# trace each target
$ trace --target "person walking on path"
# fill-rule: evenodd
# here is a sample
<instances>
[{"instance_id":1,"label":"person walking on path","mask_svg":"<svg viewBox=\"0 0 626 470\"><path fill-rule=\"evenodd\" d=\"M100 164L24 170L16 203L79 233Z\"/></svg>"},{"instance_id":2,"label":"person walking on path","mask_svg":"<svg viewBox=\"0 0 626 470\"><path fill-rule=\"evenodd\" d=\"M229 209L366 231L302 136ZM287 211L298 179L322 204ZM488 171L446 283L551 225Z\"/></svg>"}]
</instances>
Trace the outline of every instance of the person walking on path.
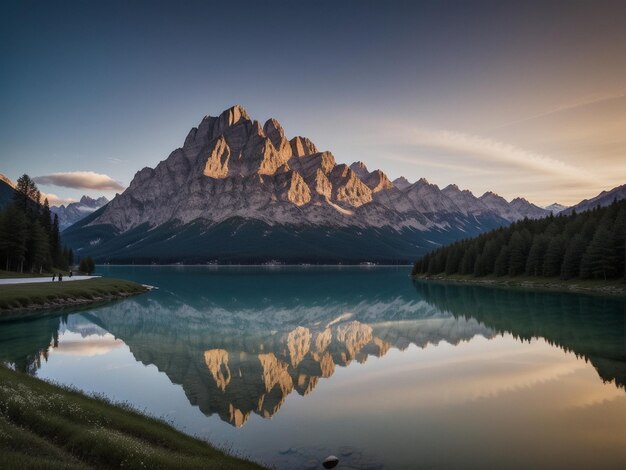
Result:
<instances>
[{"instance_id":1,"label":"person walking on path","mask_svg":"<svg viewBox=\"0 0 626 470\"><path fill-rule=\"evenodd\" d=\"M62 281L63 276L61 275L63 274L59 273L59 280L58 278L59 282Z\"/></svg>"},{"instance_id":2,"label":"person walking on path","mask_svg":"<svg viewBox=\"0 0 626 470\"><path fill-rule=\"evenodd\" d=\"M53 273L52 279L53 283L56 279L56 273Z\"/></svg>"}]
</instances>

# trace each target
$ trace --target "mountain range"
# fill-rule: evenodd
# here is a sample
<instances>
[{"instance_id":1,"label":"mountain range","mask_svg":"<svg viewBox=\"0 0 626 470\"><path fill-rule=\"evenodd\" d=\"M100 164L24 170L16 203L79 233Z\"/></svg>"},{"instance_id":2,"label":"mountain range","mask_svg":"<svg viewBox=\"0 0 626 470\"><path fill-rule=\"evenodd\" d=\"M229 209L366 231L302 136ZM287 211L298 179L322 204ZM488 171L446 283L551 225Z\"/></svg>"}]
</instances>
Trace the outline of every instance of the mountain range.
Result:
<instances>
[{"instance_id":1,"label":"mountain range","mask_svg":"<svg viewBox=\"0 0 626 470\"><path fill-rule=\"evenodd\" d=\"M95 211L109 202L107 198L103 196L96 199L83 195L79 202L73 202L66 205L55 206L51 206L51 212L58 215L59 221L59 225L62 230L68 227L82 219L89 214Z\"/></svg>"},{"instance_id":2,"label":"mountain range","mask_svg":"<svg viewBox=\"0 0 626 470\"><path fill-rule=\"evenodd\" d=\"M391 181L382 170L370 171L361 161L350 164L337 163L332 153L319 150L309 138L299 136L288 139L278 120L270 119L262 125L251 118L242 106L234 106L216 117L207 116L189 132L182 147L175 150L154 168L144 168L136 173L128 188L109 203L65 231L64 239L70 246L101 261L120 262L202 262L212 260L223 262L261 262L273 259L286 262L405 262L441 244L472 236L526 217L535 218L547 216L550 212L519 197L509 202L490 191L479 197L452 184L442 189L422 178L413 183L402 177Z\"/></svg>"},{"instance_id":3,"label":"mountain range","mask_svg":"<svg viewBox=\"0 0 626 470\"><path fill-rule=\"evenodd\" d=\"M603 191L597 196L593 198L584 200L577 204L562 211L564 215L570 214L575 211L579 213L597 207L605 207L617 200L621 200L626 199L626 184L622 185L607 191Z\"/></svg>"}]
</instances>

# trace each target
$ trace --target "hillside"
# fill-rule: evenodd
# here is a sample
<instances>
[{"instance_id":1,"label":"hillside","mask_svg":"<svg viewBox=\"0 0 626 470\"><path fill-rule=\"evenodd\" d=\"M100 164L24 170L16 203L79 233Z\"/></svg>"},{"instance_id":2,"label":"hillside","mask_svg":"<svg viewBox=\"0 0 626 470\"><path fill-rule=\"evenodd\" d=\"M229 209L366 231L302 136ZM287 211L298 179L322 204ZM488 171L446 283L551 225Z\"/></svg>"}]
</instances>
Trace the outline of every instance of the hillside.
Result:
<instances>
[{"instance_id":1,"label":"hillside","mask_svg":"<svg viewBox=\"0 0 626 470\"><path fill-rule=\"evenodd\" d=\"M8 178L1 174L0 175L0 208L4 208L12 203L14 199L15 190L15 186L13 182Z\"/></svg>"},{"instance_id":2,"label":"hillside","mask_svg":"<svg viewBox=\"0 0 626 470\"><path fill-rule=\"evenodd\" d=\"M517 222L508 227L495 230L474 238L461 241L434 251L416 261L413 270L413 275L461 274L479 277L488 275L503 276L558 277L564 279L612 279L625 277L626 239L626 199L604 207L598 207L589 211L567 215L552 216L538 220L525 220Z\"/></svg>"}]
</instances>

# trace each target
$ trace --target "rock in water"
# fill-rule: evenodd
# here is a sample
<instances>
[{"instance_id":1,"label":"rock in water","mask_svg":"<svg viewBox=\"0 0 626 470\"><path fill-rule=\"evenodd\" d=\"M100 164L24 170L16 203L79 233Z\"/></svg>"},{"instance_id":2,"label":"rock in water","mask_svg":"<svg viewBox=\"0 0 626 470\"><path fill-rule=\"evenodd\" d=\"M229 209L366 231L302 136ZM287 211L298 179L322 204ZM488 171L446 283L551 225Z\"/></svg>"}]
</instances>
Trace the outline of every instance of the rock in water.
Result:
<instances>
[{"instance_id":1,"label":"rock in water","mask_svg":"<svg viewBox=\"0 0 626 470\"><path fill-rule=\"evenodd\" d=\"M322 464L323 464L324 468L329 469L335 468L338 464L339 460L336 456L332 455L325 458Z\"/></svg>"}]
</instances>

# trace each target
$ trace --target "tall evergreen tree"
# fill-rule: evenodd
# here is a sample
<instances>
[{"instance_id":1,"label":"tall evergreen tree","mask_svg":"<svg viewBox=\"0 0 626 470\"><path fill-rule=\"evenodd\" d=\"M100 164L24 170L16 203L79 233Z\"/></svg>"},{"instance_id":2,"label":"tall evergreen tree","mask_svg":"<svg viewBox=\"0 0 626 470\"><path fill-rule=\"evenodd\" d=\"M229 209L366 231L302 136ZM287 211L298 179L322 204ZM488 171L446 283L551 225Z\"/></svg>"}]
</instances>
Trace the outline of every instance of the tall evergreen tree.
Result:
<instances>
[{"instance_id":1,"label":"tall evergreen tree","mask_svg":"<svg viewBox=\"0 0 626 470\"><path fill-rule=\"evenodd\" d=\"M523 274L525 269L529 246L529 234L525 231L515 231L510 239L509 248L509 256L508 275L513 276Z\"/></svg>"},{"instance_id":2,"label":"tall evergreen tree","mask_svg":"<svg viewBox=\"0 0 626 470\"><path fill-rule=\"evenodd\" d=\"M617 275L616 261L617 263L617 254L612 246L613 234L607 227L603 225L598 228L582 259L581 266L581 277L589 277L606 279Z\"/></svg>"},{"instance_id":3,"label":"tall evergreen tree","mask_svg":"<svg viewBox=\"0 0 626 470\"><path fill-rule=\"evenodd\" d=\"M18 178L14 195L14 202L24 213L32 213L37 197L38 190L36 185L32 179L26 174L25 174Z\"/></svg>"},{"instance_id":4,"label":"tall evergreen tree","mask_svg":"<svg viewBox=\"0 0 626 470\"><path fill-rule=\"evenodd\" d=\"M31 224L29 237L27 247L31 269L34 272L42 272L44 266L49 268L49 262L51 258L50 253L50 249L48 237L38 220L36 220Z\"/></svg>"},{"instance_id":5,"label":"tall evergreen tree","mask_svg":"<svg viewBox=\"0 0 626 470\"><path fill-rule=\"evenodd\" d=\"M508 263L510 251L508 245L502 246L499 254L495 261L494 266L494 274L497 276L503 276L509 273L509 267Z\"/></svg>"},{"instance_id":6,"label":"tall evergreen tree","mask_svg":"<svg viewBox=\"0 0 626 470\"><path fill-rule=\"evenodd\" d=\"M545 254L548 248L549 242L550 241L547 235L541 234L537 234L534 238L526 260L525 274L529 276L541 276L543 272L543 266Z\"/></svg>"},{"instance_id":7,"label":"tall evergreen tree","mask_svg":"<svg viewBox=\"0 0 626 470\"><path fill-rule=\"evenodd\" d=\"M579 276L581 261L587 247L587 243L582 234L577 234L572 237L565 252L561 269L561 279L571 279Z\"/></svg>"},{"instance_id":8,"label":"tall evergreen tree","mask_svg":"<svg viewBox=\"0 0 626 470\"><path fill-rule=\"evenodd\" d=\"M15 206L11 206L6 211L5 216L7 221L5 225L7 229L6 234L2 234L6 237L4 244L6 247L6 265L7 269L15 268L18 272L23 272L24 264L26 257L27 249L26 244L28 236L28 222L25 214Z\"/></svg>"},{"instance_id":9,"label":"tall evergreen tree","mask_svg":"<svg viewBox=\"0 0 626 470\"><path fill-rule=\"evenodd\" d=\"M543 275L547 277L555 277L560 275L562 261L565 250L565 242L563 236L557 235L551 239L545 254L543 266Z\"/></svg>"}]
</instances>

